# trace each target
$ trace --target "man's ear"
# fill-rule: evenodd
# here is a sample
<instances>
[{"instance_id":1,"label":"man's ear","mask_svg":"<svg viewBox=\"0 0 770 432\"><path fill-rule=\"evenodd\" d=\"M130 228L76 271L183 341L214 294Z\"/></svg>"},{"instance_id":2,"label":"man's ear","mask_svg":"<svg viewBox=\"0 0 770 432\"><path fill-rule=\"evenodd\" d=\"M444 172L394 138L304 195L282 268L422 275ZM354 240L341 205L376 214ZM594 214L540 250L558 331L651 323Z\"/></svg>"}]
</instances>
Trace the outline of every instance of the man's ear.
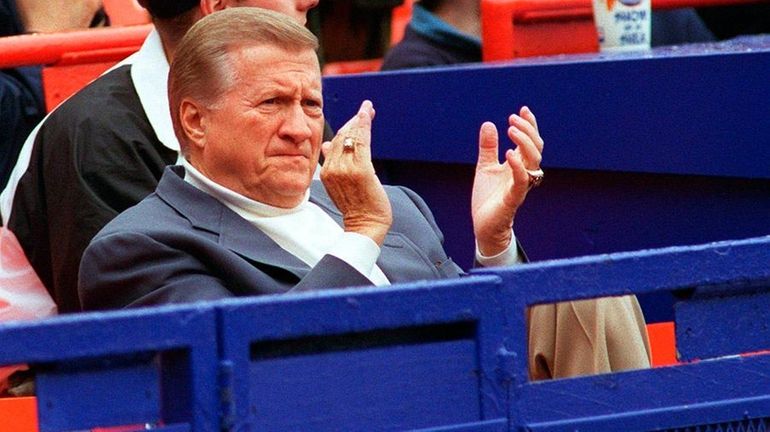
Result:
<instances>
[{"instance_id":1,"label":"man's ear","mask_svg":"<svg viewBox=\"0 0 770 432\"><path fill-rule=\"evenodd\" d=\"M209 15L214 12L222 10L227 6L227 0L200 0L200 6L201 10L205 16Z\"/></svg>"},{"instance_id":2,"label":"man's ear","mask_svg":"<svg viewBox=\"0 0 770 432\"><path fill-rule=\"evenodd\" d=\"M206 110L196 101L185 97L180 104L179 114L180 125L190 145L201 150L205 146L206 138L206 127L207 123L206 114Z\"/></svg>"}]
</instances>

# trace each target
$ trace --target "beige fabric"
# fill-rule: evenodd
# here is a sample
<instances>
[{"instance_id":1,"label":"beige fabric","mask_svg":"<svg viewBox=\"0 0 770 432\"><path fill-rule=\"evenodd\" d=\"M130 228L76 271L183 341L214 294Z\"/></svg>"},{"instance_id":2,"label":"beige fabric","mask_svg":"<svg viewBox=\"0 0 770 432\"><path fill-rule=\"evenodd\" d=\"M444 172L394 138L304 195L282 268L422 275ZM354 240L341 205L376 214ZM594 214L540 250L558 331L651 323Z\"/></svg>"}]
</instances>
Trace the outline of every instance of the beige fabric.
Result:
<instances>
[{"instance_id":1,"label":"beige fabric","mask_svg":"<svg viewBox=\"0 0 770 432\"><path fill-rule=\"evenodd\" d=\"M622 296L534 306L529 311L529 363L530 379L536 380L554 378L561 378L631 369L649 368L651 363L651 352L643 314L635 296Z\"/></svg>"}]
</instances>

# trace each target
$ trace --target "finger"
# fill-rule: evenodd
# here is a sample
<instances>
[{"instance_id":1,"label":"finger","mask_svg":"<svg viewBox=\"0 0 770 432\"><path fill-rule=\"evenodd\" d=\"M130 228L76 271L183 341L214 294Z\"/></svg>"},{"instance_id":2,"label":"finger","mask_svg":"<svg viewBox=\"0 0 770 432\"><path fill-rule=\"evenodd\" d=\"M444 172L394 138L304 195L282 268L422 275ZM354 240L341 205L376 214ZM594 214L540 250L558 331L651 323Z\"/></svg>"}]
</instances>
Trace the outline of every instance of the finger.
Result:
<instances>
[{"instance_id":1,"label":"finger","mask_svg":"<svg viewBox=\"0 0 770 432\"><path fill-rule=\"evenodd\" d=\"M517 145L518 152L521 156L521 159L529 169L538 169L542 160L542 156L538 148L531 138L526 132L521 130L516 124L509 126L508 133L509 138Z\"/></svg>"},{"instance_id":2,"label":"finger","mask_svg":"<svg viewBox=\"0 0 770 432\"><path fill-rule=\"evenodd\" d=\"M329 173L338 171L340 162L341 144L330 141L322 142L321 149L325 157L324 163L321 168L321 179L326 183L325 177Z\"/></svg>"},{"instance_id":3,"label":"finger","mask_svg":"<svg viewBox=\"0 0 770 432\"><path fill-rule=\"evenodd\" d=\"M512 172L513 180L514 180L513 184L508 192L507 204L517 207L523 202L529 189L529 176L520 157L512 150L509 149L506 153L506 160Z\"/></svg>"},{"instance_id":4,"label":"finger","mask_svg":"<svg viewBox=\"0 0 770 432\"><path fill-rule=\"evenodd\" d=\"M352 125L351 130L347 133L357 141L355 150L354 157L357 162L371 162L371 130L372 122L375 112L371 101L365 100L362 104L356 116L356 122Z\"/></svg>"},{"instance_id":5,"label":"finger","mask_svg":"<svg viewBox=\"0 0 770 432\"><path fill-rule=\"evenodd\" d=\"M535 128L535 129L539 131L539 127L538 126L536 117L532 111L528 106L523 106L521 107L519 115L524 118L532 124Z\"/></svg>"},{"instance_id":6,"label":"finger","mask_svg":"<svg viewBox=\"0 0 770 432\"><path fill-rule=\"evenodd\" d=\"M498 132L496 126L490 122L484 122L480 128L479 137L479 150L477 166L479 168L491 165L499 165L498 148Z\"/></svg>"},{"instance_id":7,"label":"finger","mask_svg":"<svg viewBox=\"0 0 770 432\"><path fill-rule=\"evenodd\" d=\"M526 134L539 149L543 148L542 147L542 139L540 136L536 126L527 119L519 115L513 114L508 118L509 126L514 126L526 133Z\"/></svg>"}]
</instances>

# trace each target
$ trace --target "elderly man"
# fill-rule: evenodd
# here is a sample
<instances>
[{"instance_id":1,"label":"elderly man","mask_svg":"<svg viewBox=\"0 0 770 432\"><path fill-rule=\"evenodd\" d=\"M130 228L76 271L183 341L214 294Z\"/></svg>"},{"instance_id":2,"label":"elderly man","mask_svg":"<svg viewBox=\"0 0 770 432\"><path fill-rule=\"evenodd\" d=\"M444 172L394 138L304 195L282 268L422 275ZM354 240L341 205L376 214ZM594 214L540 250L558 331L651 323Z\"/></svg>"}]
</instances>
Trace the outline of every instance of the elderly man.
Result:
<instances>
[{"instance_id":1,"label":"elderly man","mask_svg":"<svg viewBox=\"0 0 770 432\"><path fill-rule=\"evenodd\" d=\"M7 298L0 289L0 301L11 305L8 309L29 309L25 316L41 316L54 312L51 297L60 314L81 311L77 294L77 272L82 254L92 237L118 213L135 204L154 190L166 166L177 163L179 146L170 120L166 87L169 61L173 60L177 45L188 29L202 17L230 7L264 7L283 13L301 23L305 23L307 11L317 5L317 0L139 0L152 16L155 28L138 52L63 103L39 125L25 143L8 185L0 197L0 214L2 221L0 232L0 286L14 286L13 297Z\"/></svg>"},{"instance_id":2,"label":"elderly man","mask_svg":"<svg viewBox=\"0 0 770 432\"><path fill-rule=\"evenodd\" d=\"M463 273L442 250L442 236L424 202L410 190L381 185L371 164L370 141L374 107L365 100L356 115L341 128L335 139L321 143L324 122L320 72L315 50L318 42L307 30L277 13L246 8L228 10L203 19L191 29L180 44L168 78L171 116L184 158L182 166L167 168L154 194L110 222L90 243L81 263L79 291L84 309L101 309L182 302L229 297L455 277ZM477 169L472 200L474 229L478 244L477 259L481 265L511 264L518 258L512 229L514 218L530 187L541 179L540 163L543 144L533 112L523 107L519 115L510 116L508 134L517 147L506 152L504 164L498 163L498 132L490 122L481 126ZM590 340L579 340L555 359L551 350L536 352L531 363L547 368L535 377L559 375L562 370L579 373L648 366L643 320L633 297L594 307L582 320L593 326L597 317L610 326L607 337L619 343L620 355L593 345L608 346L591 331ZM532 314L532 327L549 335L559 333L555 318ZM325 158L320 181L312 179L321 151ZM561 334L581 331L580 322L568 323ZM593 352L607 357L606 367L596 364ZM562 366L560 362L580 363L579 367ZM591 355L577 355L575 349Z\"/></svg>"}]
</instances>

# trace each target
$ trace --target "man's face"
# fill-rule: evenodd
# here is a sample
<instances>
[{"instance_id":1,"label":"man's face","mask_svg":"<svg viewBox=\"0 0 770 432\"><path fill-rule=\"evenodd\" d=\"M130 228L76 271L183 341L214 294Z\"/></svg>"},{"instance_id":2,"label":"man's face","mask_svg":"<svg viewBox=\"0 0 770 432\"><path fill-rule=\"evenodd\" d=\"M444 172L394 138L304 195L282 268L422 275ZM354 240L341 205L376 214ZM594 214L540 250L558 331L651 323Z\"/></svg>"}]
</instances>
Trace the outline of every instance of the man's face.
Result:
<instances>
[{"instance_id":1,"label":"man's face","mask_svg":"<svg viewBox=\"0 0 770 432\"><path fill-rule=\"evenodd\" d=\"M289 16L293 18L298 22L304 25L307 20L307 12L318 4L319 0L229 0L230 6L237 7L243 6L252 7L258 7L275 11Z\"/></svg>"},{"instance_id":2,"label":"man's face","mask_svg":"<svg viewBox=\"0 0 770 432\"><path fill-rule=\"evenodd\" d=\"M321 79L318 60L314 51L308 49L300 52L288 51L272 46L261 45L230 51L231 62L235 75L234 83L211 108L202 109L201 124L205 131L204 144L198 156L193 159L195 166L208 177L218 183L245 196L270 205L287 208L297 206L302 200L318 163L324 122L322 107Z\"/></svg>"}]
</instances>

